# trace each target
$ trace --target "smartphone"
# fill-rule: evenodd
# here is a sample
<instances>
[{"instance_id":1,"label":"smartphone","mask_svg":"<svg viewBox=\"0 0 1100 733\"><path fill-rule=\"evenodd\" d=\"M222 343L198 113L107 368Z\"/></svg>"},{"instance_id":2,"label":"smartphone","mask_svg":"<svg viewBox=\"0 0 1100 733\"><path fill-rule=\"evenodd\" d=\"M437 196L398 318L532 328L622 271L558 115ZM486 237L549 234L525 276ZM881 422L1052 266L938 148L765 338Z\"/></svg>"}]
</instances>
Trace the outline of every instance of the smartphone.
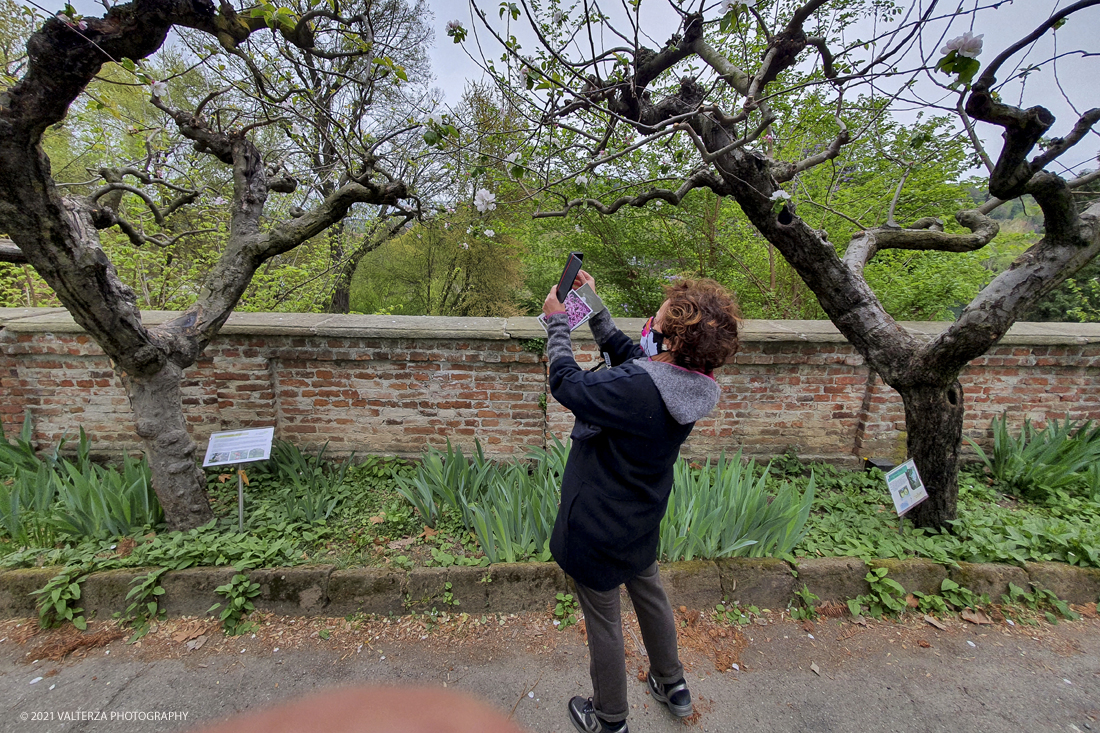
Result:
<instances>
[{"instance_id":1,"label":"smartphone","mask_svg":"<svg viewBox=\"0 0 1100 733\"><path fill-rule=\"evenodd\" d=\"M582 266L583 253L579 252L571 252L568 258L565 268L557 286L557 292L558 300L564 303L566 297L572 288L573 283Z\"/></svg>"}]
</instances>

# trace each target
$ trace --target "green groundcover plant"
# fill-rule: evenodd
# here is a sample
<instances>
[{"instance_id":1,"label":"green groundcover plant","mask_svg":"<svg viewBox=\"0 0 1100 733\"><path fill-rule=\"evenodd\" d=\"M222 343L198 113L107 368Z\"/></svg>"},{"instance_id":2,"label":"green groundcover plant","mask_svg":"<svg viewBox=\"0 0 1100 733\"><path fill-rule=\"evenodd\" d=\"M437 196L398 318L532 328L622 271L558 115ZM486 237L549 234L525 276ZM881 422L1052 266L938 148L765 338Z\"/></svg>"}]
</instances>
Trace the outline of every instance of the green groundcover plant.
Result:
<instances>
[{"instance_id":1,"label":"green groundcover plant","mask_svg":"<svg viewBox=\"0 0 1100 733\"><path fill-rule=\"evenodd\" d=\"M247 467L243 532L238 532L237 473L208 472L208 488L217 519L190 532L170 532L164 527L143 460L125 459L120 467L93 464L87 438L37 453L31 445L29 423L14 441L0 440L0 568L91 563L96 570L118 567L182 568L198 565L233 565L242 569L320 562L346 566L457 566L546 559L568 446L556 441L509 464L489 461L478 443L469 457L455 446L427 450L417 462L374 456L325 461L325 451L307 455L291 444L277 443L271 460ZM1061 488L1030 501L988 468L989 461L964 472L960 481L960 517L947 532L917 529L896 517L881 472L845 471L829 464L804 465L791 453L763 466L743 461L739 453L698 464L680 460L675 469L675 483L661 535L660 556L665 561L735 556L904 558L923 557L943 563L1055 561L1100 568L1100 503L1088 483L1100 480L1094 465L1077 472L1073 492ZM1052 431L1070 441L1091 435L1088 427L1059 425Z\"/></svg>"}]
</instances>

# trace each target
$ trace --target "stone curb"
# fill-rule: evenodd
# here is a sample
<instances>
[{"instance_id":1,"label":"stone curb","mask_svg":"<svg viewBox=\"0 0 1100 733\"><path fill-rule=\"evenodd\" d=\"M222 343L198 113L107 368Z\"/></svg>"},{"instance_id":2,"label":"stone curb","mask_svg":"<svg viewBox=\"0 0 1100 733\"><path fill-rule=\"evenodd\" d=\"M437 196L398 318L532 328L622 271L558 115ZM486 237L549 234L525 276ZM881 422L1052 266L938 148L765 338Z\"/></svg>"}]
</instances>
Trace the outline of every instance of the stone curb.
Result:
<instances>
[{"instance_id":1,"label":"stone curb","mask_svg":"<svg viewBox=\"0 0 1100 733\"><path fill-rule=\"evenodd\" d=\"M928 560L863 560L843 558L802 559L796 566L775 558L734 558L662 564L661 575L672 605L706 610L723 601L774 609L784 608L804 585L823 601L841 602L870 591L865 576L870 568L887 567L890 576L910 591L936 593L946 577L977 593L988 593L996 603L1012 583L1027 590L1031 584L1048 589L1070 603L1096 602L1100 596L1100 570L1053 563L1028 563L1023 568L1007 565L959 563L958 567L946 567ZM261 569L248 572L251 580L259 584L259 595L252 600L258 610L291 616L347 616L355 614L402 614L436 609L477 613L509 613L552 609L556 593L571 591L571 582L555 563L519 563L480 567L417 568L408 572L378 568L337 569L330 565ZM202 567L164 573L161 604L168 616L206 615L212 605L225 601L214 589L230 581L236 571L226 567ZM102 619L125 610L131 582L150 569L124 569L94 573L83 583L80 604L86 615ZM45 585L60 568L15 569L0 573L0 618L36 616L35 597L29 594Z\"/></svg>"}]
</instances>

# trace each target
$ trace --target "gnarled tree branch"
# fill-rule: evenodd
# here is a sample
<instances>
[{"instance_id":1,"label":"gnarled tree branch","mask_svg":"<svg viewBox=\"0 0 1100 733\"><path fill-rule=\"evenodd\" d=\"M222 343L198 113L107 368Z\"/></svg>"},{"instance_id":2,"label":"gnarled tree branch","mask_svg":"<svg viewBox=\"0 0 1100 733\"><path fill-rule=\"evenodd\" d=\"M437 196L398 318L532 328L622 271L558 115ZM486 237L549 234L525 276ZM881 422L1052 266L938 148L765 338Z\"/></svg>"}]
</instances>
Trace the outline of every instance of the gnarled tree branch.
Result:
<instances>
[{"instance_id":1,"label":"gnarled tree branch","mask_svg":"<svg viewBox=\"0 0 1100 733\"><path fill-rule=\"evenodd\" d=\"M975 251L987 245L999 233L999 223L976 210L966 210L956 214L956 220L972 232L967 235L955 235L942 232L942 223L931 217L922 218L908 228L882 227L863 231L853 236L842 261L854 272L861 272L867 263L880 251L887 249L900 249L920 251L939 251L959 253Z\"/></svg>"},{"instance_id":2,"label":"gnarled tree branch","mask_svg":"<svg viewBox=\"0 0 1100 733\"><path fill-rule=\"evenodd\" d=\"M676 191L665 189L652 189L636 196L622 196L608 206L596 199L588 198L575 199L568 201L563 209L552 211L539 211L533 214L534 218L564 217L572 208L590 207L602 214L611 214L626 205L640 207L653 200L661 200L673 205L678 205L686 194L696 188L708 188L720 195L725 195L726 188L720 178L708 171L703 170L690 175Z\"/></svg>"}]
</instances>

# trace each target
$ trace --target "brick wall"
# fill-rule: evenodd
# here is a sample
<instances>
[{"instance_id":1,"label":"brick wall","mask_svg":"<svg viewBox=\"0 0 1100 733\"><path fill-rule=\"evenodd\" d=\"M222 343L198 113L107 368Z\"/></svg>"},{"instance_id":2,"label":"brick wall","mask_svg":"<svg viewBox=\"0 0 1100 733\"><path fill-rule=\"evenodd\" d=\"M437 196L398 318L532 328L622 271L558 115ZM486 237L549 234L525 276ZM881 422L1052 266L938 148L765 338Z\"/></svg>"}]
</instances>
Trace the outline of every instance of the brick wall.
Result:
<instances>
[{"instance_id":1,"label":"brick wall","mask_svg":"<svg viewBox=\"0 0 1100 733\"><path fill-rule=\"evenodd\" d=\"M183 402L195 439L202 444L212 431L275 425L276 436L313 449L329 441L331 451L407 455L448 440L469 448L477 437L492 456L520 455L530 446L543 445L552 433L564 439L572 425L571 415L551 398L540 404L546 389L545 363L531 341L545 335L534 319L466 319L288 314L237 314L185 376ZM743 448L747 455L770 457L793 447L801 456L853 463L861 456L904 457L904 416L899 396L868 371L861 358L828 322L750 321L745 324L743 346L733 362L717 373L723 398L711 416L699 421L683 452L693 458ZM83 425L98 452L139 450L127 397L105 356L62 309L0 309L0 419L8 436L14 434L29 408L39 446L51 445ZM1100 419L1100 330L1097 324L1018 324L992 352L974 361L961 377L967 408L966 435L985 442L990 420L1007 409L1013 423L1056 418ZM595 364L596 349L585 327L575 334L575 351L582 366ZM906 324L918 336L933 336L943 324ZM632 335L641 329L641 320L623 319L618 324ZM146 323L158 323L169 314L146 313Z\"/></svg>"}]
</instances>

